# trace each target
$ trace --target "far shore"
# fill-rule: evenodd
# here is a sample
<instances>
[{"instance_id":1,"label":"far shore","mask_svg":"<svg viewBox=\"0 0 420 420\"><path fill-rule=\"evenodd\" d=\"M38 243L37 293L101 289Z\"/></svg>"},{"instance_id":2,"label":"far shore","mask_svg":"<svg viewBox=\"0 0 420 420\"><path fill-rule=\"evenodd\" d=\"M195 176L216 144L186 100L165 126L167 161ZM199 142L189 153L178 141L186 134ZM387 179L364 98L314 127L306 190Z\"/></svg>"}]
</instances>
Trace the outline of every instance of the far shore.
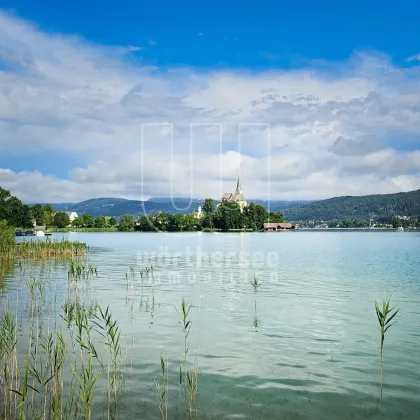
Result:
<instances>
[{"instance_id":1,"label":"far shore","mask_svg":"<svg viewBox=\"0 0 420 420\"><path fill-rule=\"evenodd\" d=\"M396 232L399 230L395 228L297 228L289 231L265 232L261 230L243 229L233 229L226 231L215 229L210 229L191 231L186 230L184 231L161 231L157 230L143 231L137 231L135 230L122 233L146 233L150 232L161 233L187 233L185 232L194 233L200 232L207 233L227 233L250 232L258 232L270 234L292 232L356 232ZM33 231L41 230L52 233L69 233L73 232L75 233L79 232L90 233L102 233L120 232L117 227L111 228L73 228L75 227L60 228L50 227L46 230L40 227L35 227ZM410 229L405 229L401 232L420 232L420 229L412 228Z\"/></svg>"}]
</instances>

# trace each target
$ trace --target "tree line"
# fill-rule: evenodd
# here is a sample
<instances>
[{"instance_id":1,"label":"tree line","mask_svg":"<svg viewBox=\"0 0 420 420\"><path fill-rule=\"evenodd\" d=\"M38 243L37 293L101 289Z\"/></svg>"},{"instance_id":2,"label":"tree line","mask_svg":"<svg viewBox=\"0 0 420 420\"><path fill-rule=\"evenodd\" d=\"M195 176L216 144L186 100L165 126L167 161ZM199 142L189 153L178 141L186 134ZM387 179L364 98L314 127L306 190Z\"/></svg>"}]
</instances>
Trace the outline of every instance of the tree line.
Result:
<instances>
[{"instance_id":1,"label":"tree line","mask_svg":"<svg viewBox=\"0 0 420 420\"><path fill-rule=\"evenodd\" d=\"M53 207L49 204L44 205L38 204L31 206L25 205L16 197L12 196L10 192L0 187L0 220L5 220L9 226L25 228L32 228L35 220L37 226L54 226L61 229L70 226L78 228L108 228L117 227L121 231L157 231L196 231L206 229L217 229L222 231L247 229L256 231L263 227L264 222L284 222L283 215L279 212L269 212L262 206L251 202L242 212L236 203L224 202L216 207L213 199L208 198L204 201L202 217L198 218L193 214L169 214L161 212L155 215L149 216L144 215L135 219L132 215L128 214L121 216L118 222L115 217L108 217L100 216L96 218L89 214L84 214L71 221L66 212L54 212Z\"/></svg>"},{"instance_id":2,"label":"tree line","mask_svg":"<svg viewBox=\"0 0 420 420\"><path fill-rule=\"evenodd\" d=\"M241 212L238 204L229 202L223 202L215 208L214 199L208 198L204 200L203 209L203 214L201 218L197 218L195 214L182 215L184 214L169 214L161 212L155 215L149 216L144 215L139 218L135 224L134 228L138 231L193 231L217 229L223 231L248 229L255 231L262 229L264 222L284 222L282 214L278 212L269 212L262 206L251 203Z\"/></svg>"}]
</instances>

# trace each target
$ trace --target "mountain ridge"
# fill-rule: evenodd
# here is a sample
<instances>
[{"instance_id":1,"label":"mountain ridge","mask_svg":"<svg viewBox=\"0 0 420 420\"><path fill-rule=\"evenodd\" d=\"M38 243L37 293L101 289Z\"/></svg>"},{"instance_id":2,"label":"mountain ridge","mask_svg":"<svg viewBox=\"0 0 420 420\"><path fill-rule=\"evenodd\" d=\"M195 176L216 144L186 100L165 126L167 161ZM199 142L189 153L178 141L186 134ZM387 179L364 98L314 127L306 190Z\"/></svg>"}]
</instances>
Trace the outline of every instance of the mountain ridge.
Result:
<instances>
[{"instance_id":1,"label":"mountain ridge","mask_svg":"<svg viewBox=\"0 0 420 420\"><path fill-rule=\"evenodd\" d=\"M298 206L290 208L284 210L284 215L288 220L295 221L321 220L326 221L350 219L355 220L383 219L398 216L420 216L420 189L412 191L388 194L379 194L360 196L341 196L312 202L302 206Z\"/></svg>"},{"instance_id":2,"label":"mountain ridge","mask_svg":"<svg viewBox=\"0 0 420 420\"><path fill-rule=\"evenodd\" d=\"M420 190L389 194L378 194L359 196L340 196L316 201L294 200L271 200L249 199L248 202L253 202L266 208L270 207L270 211L281 211L287 220L294 221L322 220L326 221L347 219L368 220L369 218L378 219L396 216L420 216ZM112 216L117 217L124 214L141 215L145 214L149 215L157 211L162 211L168 213L189 213L197 209L199 200L203 204L203 200L178 197L152 197L147 200L134 200L112 197L100 197L86 200L76 203L60 203L52 204L55 211L75 211L80 214L88 213L95 217L101 216Z\"/></svg>"}]
</instances>

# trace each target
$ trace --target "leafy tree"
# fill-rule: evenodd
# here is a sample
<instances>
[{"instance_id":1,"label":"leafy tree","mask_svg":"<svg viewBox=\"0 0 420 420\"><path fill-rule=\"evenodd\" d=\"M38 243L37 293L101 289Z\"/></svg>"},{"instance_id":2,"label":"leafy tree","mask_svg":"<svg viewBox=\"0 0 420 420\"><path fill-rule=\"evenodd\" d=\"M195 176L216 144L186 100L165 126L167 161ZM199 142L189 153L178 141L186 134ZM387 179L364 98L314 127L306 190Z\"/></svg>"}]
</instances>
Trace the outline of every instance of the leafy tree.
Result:
<instances>
[{"instance_id":1,"label":"leafy tree","mask_svg":"<svg viewBox=\"0 0 420 420\"><path fill-rule=\"evenodd\" d=\"M83 227L84 225L84 218L82 217L79 217L75 218L72 222L72 226L77 227Z\"/></svg>"},{"instance_id":2,"label":"leafy tree","mask_svg":"<svg viewBox=\"0 0 420 420\"><path fill-rule=\"evenodd\" d=\"M23 205L22 208L22 215L21 226L25 228L32 228L33 226L33 218L31 210L29 206L25 205Z\"/></svg>"},{"instance_id":3,"label":"leafy tree","mask_svg":"<svg viewBox=\"0 0 420 420\"><path fill-rule=\"evenodd\" d=\"M109 220L109 225L111 226L115 226L117 225L117 221L115 217L111 217Z\"/></svg>"},{"instance_id":4,"label":"leafy tree","mask_svg":"<svg viewBox=\"0 0 420 420\"><path fill-rule=\"evenodd\" d=\"M31 207L31 209L32 215L36 222L36 225L39 226L43 226L44 224L44 211L43 207L39 204L37 204Z\"/></svg>"},{"instance_id":5,"label":"leafy tree","mask_svg":"<svg viewBox=\"0 0 420 420\"><path fill-rule=\"evenodd\" d=\"M279 212L270 212L269 214L268 212L267 221L270 222L279 223L283 223L284 221L283 215Z\"/></svg>"},{"instance_id":6,"label":"leafy tree","mask_svg":"<svg viewBox=\"0 0 420 420\"><path fill-rule=\"evenodd\" d=\"M140 217L137 221L137 225L135 226L135 230L140 231L155 231L154 220L150 217L145 215Z\"/></svg>"},{"instance_id":7,"label":"leafy tree","mask_svg":"<svg viewBox=\"0 0 420 420\"><path fill-rule=\"evenodd\" d=\"M93 227L95 222L93 216L92 216L89 214L85 214L82 216L84 224L83 225L88 228Z\"/></svg>"},{"instance_id":8,"label":"leafy tree","mask_svg":"<svg viewBox=\"0 0 420 420\"><path fill-rule=\"evenodd\" d=\"M21 201L16 197L12 196L8 201L8 207L9 215L7 219L9 225L13 226L18 227L22 226L23 214L23 205Z\"/></svg>"},{"instance_id":9,"label":"leafy tree","mask_svg":"<svg viewBox=\"0 0 420 420\"><path fill-rule=\"evenodd\" d=\"M94 224L95 228L104 228L106 225L106 220L104 216L98 216L100 217L96 218Z\"/></svg>"},{"instance_id":10,"label":"leafy tree","mask_svg":"<svg viewBox=\"0 0 420 420\"><path fill-rule=\"evenodd\" d=\"M245 225L249 228L255 230L259 230L263 227L263 223L267 220L267 210L263 206L259 205L255 205L255 203L250 203L244 210L244 216L246 220Z\"/></svg>"},{"instance_id":11,"label":"leafy tree","mask_svg":"<svg viewBox=\"0 0 420 420\"><path fill-rule=\"evenodd\" d=\"M63 212L57 212L54 216L54 225L58 228L62 228L67 227L70 223L70 219L67 213Z\"/></svg>"},{"instance_id":12,"label":"leafy tree","mask_svg":"<svg viewBox=\"0 0 420 420\"><path fill-rule=\"evenodd\" d=\"M243 229L246 219L241 212L238 203L225 202L218 206L215 217L215 226L220 229L226 231L233 229Z\"/></svg>"},{"instance_id":13,"label":"leafy tree","mask_svg":"<svg viewBox=\"0 0 420 420\"><path fill-rule=\"evenodd\" d=\"M134 229L135 223L133 216L129 214L128 214L121 216L118 228L119 231L123 231L128 232L126 231L131 231Z\"/></svg>"},{"instance_id":14,"label":"leafy tree","mask_svg":"<svg viewBox=\"0 0 420 420\"><path fill-rule=\"evenodd\" d=\"M45 211L44 209L44 214L43 221L45 226L52 225L54 221L54 217L53 214L48 211Z\"/></svg>"},{"instance_id":15,"label":"leafy tree","mask_svg":"<svg viewBox=\"0 0 420 420\"><path fill-rule=\"evenodd\" d=\"M0 187L0 220L4 220L7 221L9 220L10 212L10 204L9 202L11 197L12 197L9 191L4 189Z\"/></svg>"},{"instance_id":16,"label":"leafy tree","mask_svg":"<svg viewBox=\"0 0 420 420\"><path fill-rule=\"evenodd\" d=\"M212 198L206 198L203 205L203 211L206 215L214 213L214 202Z\"/></svg>"}]
</instances>

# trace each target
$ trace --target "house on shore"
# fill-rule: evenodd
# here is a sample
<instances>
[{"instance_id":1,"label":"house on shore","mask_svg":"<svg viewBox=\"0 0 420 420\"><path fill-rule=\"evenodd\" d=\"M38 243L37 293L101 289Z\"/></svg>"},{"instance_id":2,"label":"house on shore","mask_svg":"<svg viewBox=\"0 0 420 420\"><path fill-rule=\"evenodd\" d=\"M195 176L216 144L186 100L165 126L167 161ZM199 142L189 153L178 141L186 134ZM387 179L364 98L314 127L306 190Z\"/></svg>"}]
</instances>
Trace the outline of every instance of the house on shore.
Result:
<instances>
[{"instance_id":1,"label":"house on shore","mask_svg":"<svg viewBox=\"0 0 420 420\"><path fill-rule=\"evenodd\" d=\"M287 231L294 230L295 226L290 223L284 223L271 222L267 223L264 223L263 227L263 231L266 232Z\"/></svg>"},{"instance_id":2,"label":"house on shore","mask_svg":"<svg viewBox=\"0 0 420 420\"><path fill-rule=\"evenodd\" d=\"M71 223L77 218L79 217L77 213L72 211L66 211L65 213L69 216L70 222Z\"/></svg>"}]
</instances>

